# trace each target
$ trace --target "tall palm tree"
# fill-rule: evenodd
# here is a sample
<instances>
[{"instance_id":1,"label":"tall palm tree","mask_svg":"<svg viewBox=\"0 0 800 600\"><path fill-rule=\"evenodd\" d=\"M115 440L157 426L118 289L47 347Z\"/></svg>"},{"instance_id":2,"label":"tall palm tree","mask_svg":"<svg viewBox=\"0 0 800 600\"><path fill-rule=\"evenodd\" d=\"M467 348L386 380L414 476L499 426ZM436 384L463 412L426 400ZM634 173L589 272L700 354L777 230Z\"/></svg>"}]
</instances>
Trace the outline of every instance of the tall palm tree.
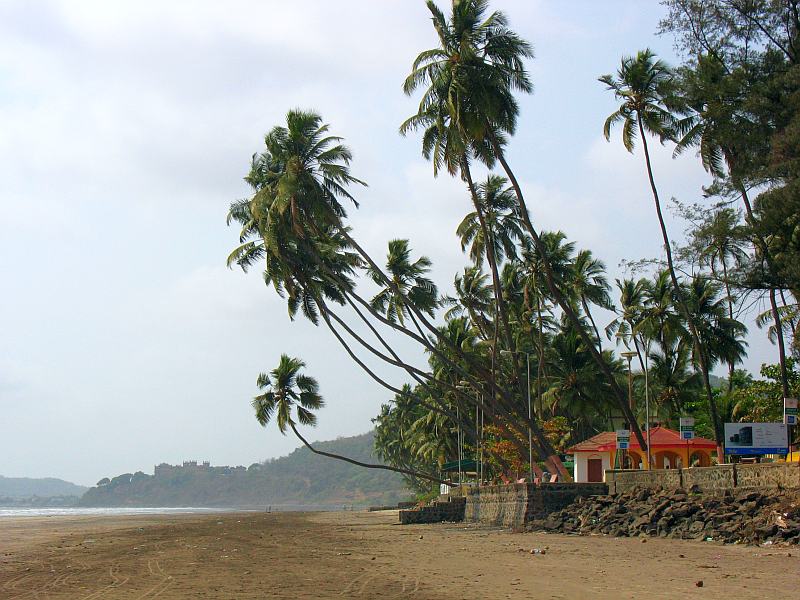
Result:
<instances>
[{"instance_id":1,"label":"tall palm tree","mask_svg":"<svg viewBox=\"0 0 800 600\"><path fill-rule=\"evenodd\" d=\"M747 258L747 254L742 244L741 236L737 232L739 228L740 214L732 208L726 207L715 211L707 222L702 225L694 234L695 242L699 247L701 263L707 264L715 276L722 281L725 288L729 319L734 320L734 306L736 301L732 295L729 274L730 267L737 267L744 263ZM732 392L735 366L734 362L729 362L728 393ZM721 267L721 273L717 272Z\"/></svg>"},{"instance_id":2,"label":"tall palm tree","mask_svg":"<svg viewBox=\"0 0 800 600\"><path fill-rule=\"evenodd\" d=\"M516 201L511 188L507 187L507 179L494 175L488 175L486 181L477 186L478 199L490 240L486 241L477 210L467 214L459 225L456 232L461 241L462 250L469 248L469 256L476 265L481 265L488 252L487 243L492 243L494 257L499 266L506 258L513 259L517 257L517 247L523 236L519 218L516 212Z\"/></svg>"},{"instance_id":3,"label":"tall palm tree","mask_svg":"<svg viewBox=\"0 0 800 600\"><path fill-rule=\"evenodd\" d=\"M633 57L624 57L616 75L604 75L599 78L621 103L618 109L607 118L604 125L604 135L609 141L613 126L621 122L623 146L630 152L634 152L636 138L640 139L644 153L646 168L664 244L668 268L675 292L678 305L689 327L704 378L704 384L714 426L716 441L720 449L723 443L723 432L713 392L711 388L701 340L692 321L674 266L670 241L663 215L660 199L654 178L647 139L649 134L663 138L671 137L674 118L664 103L664 98L671 93L675 78L665 63L657 59L651 50L645 49Z\"/></svg>"},{"instance_id":4,"label":"tall palm tree","mask_svg":"<svg viewBox=\"0 0 800 600\"><path fill-rule=\"evenodd\" d=\"M511 90L515 87L529 90L531 86L526 73L520 69L520 53L530 55L530 46L508 29L505 16L498 12L487 14L488 2L484 0L454 0L449 21L432 0L426 2L439 40L438 47L420 53L414 62L411 73L405 80L403 89L409 95L422 86L426 86L417 113L405 121L400 128L402 135L417 129L423 129L422 147L424 156L432 160L435 174L444 166L451 175L460 174L468 188L484 240L492 240L492 232L484 216L476 185L471 175L470 164L475 157L490 165L493 161L492 151L485 134L486 125L484 115L488 111L511 132L514 127L518 110ZM485 249L491 275L497 313L506 347L512 352L515 377L520 394L524 395L520 368L502 290L498 261L494 253L494 243L486 243ZM548 449L549 461L560 462L543 433L533 423L529 423L542 447ZM566 471L556 465L563 477L570 477ZM497 344L493 344L493 352L497 352Z\"/></svg>"},{"instance_id":5,"label":"tall palm tree","mask_svg":"<svg viewBox=\"0 0 800 600\"><path fill-rule=\"evenodd\" d=\"M571 280L573 292L579 300L585 314L590 321L597 337L598 350L602 350L602 344L599 330L589 308L589 303L609 310L613 308L609 292L610 288L605 272L605 264L600 260L593 257L590 250L581 250L577 255L571 265Z\"/></svg>"},{"instance_id":6,"label":"tall palm tree","mask_svg":"<svg viewBox=\"0 0 800 600\"><path fill-rule=\"evenodd\" d=\"M488 13L488 0L453 0L449 20L432 0L425 2L431 14L439 45L418 55L402 88L408 96L421 86L426 86L416 115L404 123L401 132L422 126L428 128L423 139L423 149L433 159L435 169L445 164L453 175L461 166L461 154L470 148L477 158L491 161L491 152L486 141L492 129L494 134L513 133L519 109L512 93L516 90L529 93L533 87L522 62L533 55L531 46L510 29L505 15L498 11ZM442 124L450 131L449 135L436 134L429 127Z\"/></svg>"},{"instance_id":7,"label":"tall palm tree","mask_svg":"<svg viewBox=\"0 0 800 600\"><path fill-rule=\"evenodd\" d=\"M389 240L386 267L386 273L391 279L392 287L386 286L371 299L373 309L385 314L390 321L402 324L407 316L414 318L409 309L410 304L432 316L439 302L437 287L431 279L426 276L430 270L431 262L429 258L423 256L412 262L409 241L404 239ZM383 276L370 267L369 273L373 281L380 286L384 283Z\"/></svg>"},{"instance_id":8,"label":"tall palm tree","mask_svg":"<svg viewBox=\"0 0 800 600\"><path fill-rule=\"evenodd\" d=\"M700 347L706 354L704 361L696 360L700 365L706 364L706 368L711 368L719 361L733 365L740 363L746 355L746 342L743 338L747 331L746 326L737 320L728 316L725 297L720 294L720 287L704 277L693 277L688 287L687 294L690 310L697 330L703 343Z\"/></svg>"},{"instance_id":9,"label":"tall palm tree","mask_svg":"<svg viewBox=\"0 0 800 600\"><path fill-rule=\"evenodd\" d=\"M519 108L513 92L531 93L532 85L523 62L533 56L532 47L509 28L507 17L498 11L487 15L488 2L484 0L453 0L451 16L449 21L431 0L428 5L439 40L439 46L420 54L415 61L412 70L404 85L404 91L411 95L419 86L427 86L417 113L400 128L403 133L416 128L423 128L423 154L433 160L435 170L444 164L452 175L460 169L474 198L475 192L469 173L469 159L474 157L491 167L496 160L500 162L516 195L523 226L531 237L538 252L543 253L545 249L531 221L520 185L509 165L503 150L507 136L514 134ZM583 329L580 318L554 282L548 264L545 260L545 277L550 293L585 341L591 345L591 353L612 387L620 408L632 423L635 435L644 449L646 445L640 429L630 413L625 394L587 332ZM513 345L502 305L498 301L498 311L503 322L508 346ZM540 435L546 447L551 445Z\"/></svg>"},{"instance_id":10,"label":"tall palm tree","mask_svg":"<svg viewBox=\"0 0 800 600\"><path fill-rule=\"evenodd\" d=\"M440 479L432 475L400 467L366 463L336 454L314 448L297 429L297 425L315 426L317 421L314 411L323 407L324 403L317 381L312 377L300 372L306 366L302 360L282 354L278 366L269 373L260 373L257 379L257 387L264 392L254 397L252 404L257 421L262 427L266 427L274 418L280 432L285 435L290 428L297 438L313 453L343 461L366 468L388 470L436 482L443 483Z\"/></svg>"},{"instance_id":11,"label":"tall palm tree","mask_svg":"<svg viewBox=\"0 0 800 600\"><path fill-rule=\"evenodd\" d=\"M464 267L464 271L454 277L455 298L448 296L442 299L443 304L450 306L445 315L445 319L449 320L461 316L465 313L469 316L471 322L478 330L485 341L490 338L489 332L490 318L493 308L492 289L487 283L487 275L477 266Z\"/></svg>"},{"instance_id":12,"label":"tall palm tree","mask_svg":"<svg viewBox=\"0 0 800 600\"><path fill-rule=\"evenodd\" d=\"M605 327L606 336L610 339L615 336L617 342L622 341L627 349L631 348L628 344L632 341L642 370L645 371L645 361L642 355L646 351L638 327L642 319L645 310L644 301L644 292L647 281L643 279L636 280L630 279L616 279L616 285L620 295L620 308L617 312L617 317Z\"/></svg>"}]
</instances>

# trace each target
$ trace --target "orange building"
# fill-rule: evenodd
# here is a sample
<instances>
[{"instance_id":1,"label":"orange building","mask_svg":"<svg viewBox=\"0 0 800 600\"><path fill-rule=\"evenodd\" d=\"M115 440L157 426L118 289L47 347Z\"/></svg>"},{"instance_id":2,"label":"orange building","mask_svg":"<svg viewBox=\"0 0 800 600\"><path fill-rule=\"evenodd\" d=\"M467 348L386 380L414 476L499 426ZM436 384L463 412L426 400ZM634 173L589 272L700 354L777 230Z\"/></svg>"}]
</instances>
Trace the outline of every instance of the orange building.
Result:
<instances>
[{"instance_id":1,"label":"orange building","mask_svg":"<svg viewBox=\"0 0 800 600\"><path fill-rule=\"evenodd\" d=\"M629 450L620 451L619 459L617 455L616 435L614 432L602 432L580 443L567 450L574 456L574 481L579 482L604 482L605 471L614 468L617 460L621 460L626 468L647 469L647 453L642 450L635 436L631 436ZM682 440L678 431L658 426L650 429L650 453L654 469L679 468L686 466L707 466L711 464L712 452L716 453L716 443L711 440L697 437L691 440ZM646 438L647 433L642 431Z\"/></svg>"}]
</instances>

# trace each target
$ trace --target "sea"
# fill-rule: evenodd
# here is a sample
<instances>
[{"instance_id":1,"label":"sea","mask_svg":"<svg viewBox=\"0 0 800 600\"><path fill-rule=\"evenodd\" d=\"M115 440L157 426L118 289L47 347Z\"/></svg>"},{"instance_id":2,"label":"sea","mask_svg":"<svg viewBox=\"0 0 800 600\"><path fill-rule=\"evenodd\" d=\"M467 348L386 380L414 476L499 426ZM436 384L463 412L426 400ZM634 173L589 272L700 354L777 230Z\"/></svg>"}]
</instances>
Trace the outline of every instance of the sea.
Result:
<instances>
[{"instance_id":1,"label":"sea","mask_svg":"<svg viewBox=\"0 0 800 600\"><path fill-rule=\"evenodd\" d=\"M319 505L305 504L278 504L264 506L263 508L247 507L150 507L146 508L128 507L102 508L69 508L65 507L41 508L0 507L0 519L6 517L53 517L76 516L112 516L145 515L196 514L208 514L240 512L331 511L352 511L356 509L355 505L343 504L334 505L330 504Z\"/></svg>"},{"instance_id":2,"label":"sea","mask_svg":"<svg viewBox=\"0 0 800 600\"><path fill-rule=\"evenodd\" d=\"M115 516L138 515L190 514L194 513L205 514L227 512L239 512L243 509L221 508L195 508L191 507L173 508L169 507L153 508L138 508L132 507L114 508L7 508L0 507L0 518L9 517L52 517L75 516Z\"/></svg>"}]
</instances>

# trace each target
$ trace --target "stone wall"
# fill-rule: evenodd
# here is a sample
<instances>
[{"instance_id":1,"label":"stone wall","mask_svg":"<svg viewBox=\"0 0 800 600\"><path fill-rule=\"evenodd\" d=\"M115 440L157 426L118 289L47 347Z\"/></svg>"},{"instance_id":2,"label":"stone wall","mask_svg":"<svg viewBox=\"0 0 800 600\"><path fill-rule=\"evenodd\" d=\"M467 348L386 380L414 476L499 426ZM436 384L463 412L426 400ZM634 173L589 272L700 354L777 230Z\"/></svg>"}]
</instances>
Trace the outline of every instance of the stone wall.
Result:
<instances>
[{"instance_id":1,"label":"stone wall","mask_svg":"<svg viewBox=\"0 0 800 600\"><path fill-rule=\"evenodd\" d=\"M647 470L614 470L606 471L606 479L610 493L624 493L635 488L695 489L705 493L717 493L737 489L785 489L800 488L800 466L796 463L765 463L761 464L724 464L711 467L696 467L685 469Z\"/></svg>"},{"instance_id":2,"label":"stone wall","mask_svg":"<svg viewBox=\"0 0 800 600\"><path fill-rule=\"evenodd\" d=\"M741 465L736 465L736 487L741 488L755 489L772 488L789 489L800 488L800 465L796 463L763 463L765 464Z\"/></svg>"},{"instance_id":3,"label":"stone wall","mask_svg":"<svg viewBox=\"0 0 800 600\"><path fill-rule=\"evenodd\" d=\"M399 519L401 524L420 524L444 522L459 522L464 519L465 501L464 497L453 497L446 500L436 500L427 505L411 509L403 510L399 510Z\"/></svg>"},{"instance_id":4,"label":"stone wall","mask_svg":"<svg viewBox=\"0 0 800 600\"><path fill-rule=\"evenodd\" d=\"M673 487L681 487L687 489L699 489L706 493L715 493L736 488L736 477L737 465L731 464L722 464L710 467L697 467L685 469L675 469L680 472L681 482L678 486L670 486Z\"/></svg>"},{"instance_id":5,"label":"stone wall","mask_svg":"<svg viewBox=\"0 0 800 600\"><path fill-rule=\"evenodd\" d=\"M464 516L465 521L512 528L521 527L534 518L541 518L570 504L578 497L608 493L608 487L601 483L550 483L541 485L529 484L517 484L460 488L459 492L464 494L466 501Z\"/></svg>"}]
</instances>

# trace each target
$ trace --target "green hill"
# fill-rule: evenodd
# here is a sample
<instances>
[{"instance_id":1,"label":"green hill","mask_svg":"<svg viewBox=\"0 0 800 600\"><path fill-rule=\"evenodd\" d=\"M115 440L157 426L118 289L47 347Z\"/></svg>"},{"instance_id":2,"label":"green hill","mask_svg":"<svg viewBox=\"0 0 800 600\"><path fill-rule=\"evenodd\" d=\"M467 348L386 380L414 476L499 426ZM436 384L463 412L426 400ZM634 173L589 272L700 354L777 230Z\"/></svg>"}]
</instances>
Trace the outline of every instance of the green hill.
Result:
<instances>
[{"instance_id":1,"label":"green hill","mask_svg":"<svg viewBox=\"0 0 800 600\"><path fill-rule=\"evenodd\" d=\"M387 471L361 468L341 461L318 456L303 447L284 457L245 467L214 467L190 464L183 466L158 465L153 476L139 472L120 475L88 490L80 500L79 506L104 507L128 506L147 507L267 507L338 507L345 505L387 504L406 499L411 495L398 474ZM363 461L379 462L373 454L373 432L362 435L313 444L317 448Z\"/></svg>"}]
</instances>

